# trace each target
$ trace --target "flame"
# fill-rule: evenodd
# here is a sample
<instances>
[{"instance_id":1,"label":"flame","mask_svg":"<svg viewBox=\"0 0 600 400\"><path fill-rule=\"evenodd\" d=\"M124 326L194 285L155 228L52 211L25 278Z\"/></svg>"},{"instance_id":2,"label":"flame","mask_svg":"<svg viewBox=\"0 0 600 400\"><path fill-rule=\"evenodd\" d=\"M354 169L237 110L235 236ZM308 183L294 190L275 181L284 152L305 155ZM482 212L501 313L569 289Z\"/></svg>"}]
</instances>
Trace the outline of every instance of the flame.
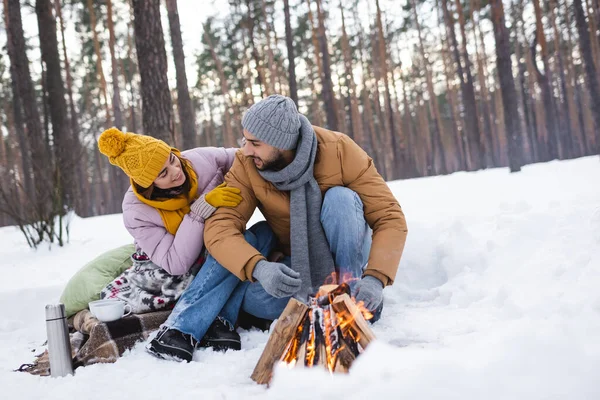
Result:
<instances>
[{"instance_id":1,"label":"flame","mask_svg":"<svg viewBox=\"0 0 600 400\"><path fill-rule=\"evenodd\" d=\"M309 310L309 317L311 320L309 335L306 345L306 349L305 364L307 366L314 366L314 360L316 353L315 336L314 319L314 315L313 310Z\"/></svg>"},{"instance_id":2,"label":"flame","mask_svg":"<svg viewBox=\"0 0 600 400\"><path fill-rule=\"evenodd\" d=\"M357 307L358 308L365 319L366 320L370 320L372 317L373 319L373 314L365 307L364 302L365 301L359 301L358 303L354 297L352 297L352 300L356 303Z\"/></svg>"},{"instance_id":3,"label":"flame","mask_svg":"<svg viewBox=\"0 0 600 400\"><path fill-rule=\"evenodd\" d=\"M344 283L348 283L350 282L359 280L359 278L354 276L353 275L352 273L348 272L343 273L339 278L337 272L332 272L329 276L325 278L323 285L336 285Z\"/></svg>"}]
</instances>

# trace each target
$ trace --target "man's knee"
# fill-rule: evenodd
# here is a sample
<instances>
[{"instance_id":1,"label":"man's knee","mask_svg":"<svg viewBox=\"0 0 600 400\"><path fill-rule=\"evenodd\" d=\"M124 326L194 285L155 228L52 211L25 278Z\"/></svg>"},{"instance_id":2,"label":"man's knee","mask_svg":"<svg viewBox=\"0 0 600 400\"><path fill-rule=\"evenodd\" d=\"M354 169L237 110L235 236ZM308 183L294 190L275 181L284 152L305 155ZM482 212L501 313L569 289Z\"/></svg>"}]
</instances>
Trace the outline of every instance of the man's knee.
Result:
<instances>
[{"instance_id":1,"label":"man's knee","mask_svg":"<svg viewBox=\"0 0 600 400\"><path fill-rule=\"evenodd\" d=\"M258 250L262 252L263 249L268 253L272 247L276 244L277 239L272 229L266 221L262 221L255 224L244 232L244 237L247 242Z\"/></svg>"},{"instance_id":2,"label":"man's knee","mask_svg":"<svg viewBox=\"0 0 600 400\"><path fill-rule=\"evenodd\" d=\"M362 202L356 192L346 187L341 186L337 186L328 190L325 194L321 211L321 222L327 219L339 217L346 218L349 216L348 211L354 208L362 212Z\"/></svg>"}]
</instances>

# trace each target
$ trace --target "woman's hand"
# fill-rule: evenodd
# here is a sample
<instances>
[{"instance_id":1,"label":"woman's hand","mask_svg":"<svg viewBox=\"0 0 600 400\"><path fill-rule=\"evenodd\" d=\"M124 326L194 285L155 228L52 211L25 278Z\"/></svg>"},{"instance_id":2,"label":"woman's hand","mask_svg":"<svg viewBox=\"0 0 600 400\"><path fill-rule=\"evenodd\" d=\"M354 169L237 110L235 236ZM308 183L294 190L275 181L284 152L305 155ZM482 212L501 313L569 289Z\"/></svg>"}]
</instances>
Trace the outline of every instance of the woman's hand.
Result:
<instances>
[{"instance_id":1,"label":"woman's hand","mask_svg":"<svg viewBox=\"0 0 600 400\"><path fill-rule=\"evenodd\" d=\"M227 187L225 182L209 192L205 195L205 201L212 206L216 208L221 207L236 207L242 200L241 193L240 189L235 188L231 187Z\"/></svg>"}]
</instances>

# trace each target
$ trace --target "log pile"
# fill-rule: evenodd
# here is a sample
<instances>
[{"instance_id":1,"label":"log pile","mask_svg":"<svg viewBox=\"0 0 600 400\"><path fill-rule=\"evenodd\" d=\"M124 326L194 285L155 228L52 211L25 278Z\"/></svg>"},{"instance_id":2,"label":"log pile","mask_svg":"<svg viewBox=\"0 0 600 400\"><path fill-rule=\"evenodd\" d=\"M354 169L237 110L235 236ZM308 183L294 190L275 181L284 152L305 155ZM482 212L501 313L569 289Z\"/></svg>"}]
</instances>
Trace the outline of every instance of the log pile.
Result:
<instances>
[{"instance_id":1,"label":"log pile","mask_svg":"<svg viewBox=\"0 0 600 400\"><path fill-rule=\"evenodd\" d=\"M272 332L265 348L250 378L260 384L268 384L271 379L274 366L280 362L292 367L322 367L332 372L347 372L355 358L360 355L375 337L367 321L372 316L365 309L361 309L351 298L348 284L326 285L321 287L319 292L309 298L308 305L302 303L295 299L290 299Z\"/></svg>"}]
</instances>

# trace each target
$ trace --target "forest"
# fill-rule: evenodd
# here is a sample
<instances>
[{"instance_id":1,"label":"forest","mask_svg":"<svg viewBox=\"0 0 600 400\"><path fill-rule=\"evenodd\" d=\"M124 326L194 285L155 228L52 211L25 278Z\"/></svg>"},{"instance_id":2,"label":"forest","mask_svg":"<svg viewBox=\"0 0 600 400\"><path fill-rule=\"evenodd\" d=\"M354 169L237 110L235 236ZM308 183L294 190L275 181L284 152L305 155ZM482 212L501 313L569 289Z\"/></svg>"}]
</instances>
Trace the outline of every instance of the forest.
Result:
<instances>
[{"instance_id":1,"label":"forest","mask_svg":"<svg viewBox=\"0 0 600 400\"><path fill-rule=\"evenodd\" d=\"M34 248L45 239L62 245L68 238L68 222L61 217L73 212L80 217L120 213L122 197L130 182L97 151L97 136L110 127L157 137L182 150L199 146L237 147L241 132L241 116L254 102L275 92L291 97L313 124L348 134L372 157L379 172L389 181L500 167L516 173L526 164L600 154L600 0L214 0L3 0L3 14L0 30L0 226L18 225ZM182 40L183 31L198 32L193 49ZM197 26L181 25L181 13L194 13ZM208 14L208 5L218 3L220 13Z\"/></svg>"}]
</instances>

